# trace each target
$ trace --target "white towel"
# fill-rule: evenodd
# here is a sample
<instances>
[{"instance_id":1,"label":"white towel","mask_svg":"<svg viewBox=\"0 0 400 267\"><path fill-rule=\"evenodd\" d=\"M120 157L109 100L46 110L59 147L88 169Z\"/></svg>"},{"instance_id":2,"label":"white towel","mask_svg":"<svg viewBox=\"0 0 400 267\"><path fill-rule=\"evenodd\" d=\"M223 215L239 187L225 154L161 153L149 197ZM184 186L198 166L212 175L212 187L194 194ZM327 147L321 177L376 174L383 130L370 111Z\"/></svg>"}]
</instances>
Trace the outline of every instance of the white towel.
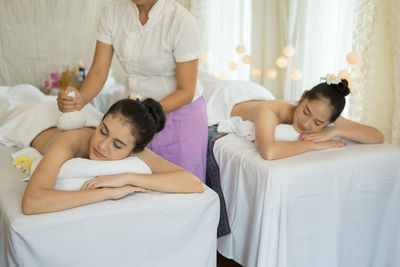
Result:
<instances>
[{"instance_id":1,"label":"white towel","mask_svg":"<svg viewBox=\"0 0 400 267\"><path fill-rule=\"evenodd\" d=\"M78 158L71 159L65 162L60 169L54 188L60 190L79 190L85 181L100 175L109 175L123 173L133 173L150 174L151 170L147 164L138 157L129 157L124 159L111 161L101 161ZM28 181L35 170L40 161L42 156L38 151L31 147L25 148L11 155L14 163L18 163L17 159L29 160L35 158L31 166L26 172L29 176L23 179L23 181Z\"/></svg>"},{"instance_id":2,"label":"white towel","mask_svg":"<svg viewBox=\"0 0 400 267\"><path fill-rule=\"evenodd\" d=\"M61 113L58 109L56 101L56 96L46 96L38 89L30 85L19 85L13 87L5 88L1 88L0 93L0 143L9 146L16 146L20 148L29 147L31 142L38 134L45 130L56 126L57 121ZM82 109L86 114L87 119L86 126L97 127L101 120L102 114L89 104Z\"/></svg>"},{"instance_id":3,"label":"white towel","mask_svg":"<svg viewBox=\"0 0 400 267\"><path fill-rule=\"evenodd\" d=\"M204 88L204 94L207 104L208 126L214 125L225 119L229 119L232 110L235 104L251 100L271 100L275 99L274 95L266 88L252 82L241 81L220 80L217 79L213 80L202 80L201 82Z\"/></svg>"},{"instance_id":4,"label":"white towel","mask_svg":"<svg viewBox=\"0 0 400 267\"><path fill-rule=\"evenodd\" d=\"M241 117L233 117L226 120L222 120L219 124L217 130L218 132L227 133L234 133L242 137L244 137L248 140L253 141L255 140L255 134L254 123L250 121L243 121ZM289 124L279 124L275 129L275 141L294 141L299 140L299 133L295 130L293 126Z\"/></svg>"}]
</instances>

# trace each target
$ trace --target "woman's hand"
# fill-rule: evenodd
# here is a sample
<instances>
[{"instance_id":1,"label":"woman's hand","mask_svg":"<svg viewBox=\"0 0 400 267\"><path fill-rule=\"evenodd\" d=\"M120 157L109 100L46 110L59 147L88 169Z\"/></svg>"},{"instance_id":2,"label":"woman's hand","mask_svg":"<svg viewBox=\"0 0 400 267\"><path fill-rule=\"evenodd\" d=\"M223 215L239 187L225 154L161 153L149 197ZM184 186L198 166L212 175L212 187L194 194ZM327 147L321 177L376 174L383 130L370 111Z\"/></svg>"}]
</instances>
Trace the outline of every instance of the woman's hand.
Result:
<instances>
[{"instance_id":1,"label":"woman's hand","mask_svg":"<svg viewBox=\"0 0 400 267\"><path fill-rule=\"evenodd\" d=\"M137 192L148 192L150 191L139 187L129 186L131 185L126 185L124 186L112 188L108 188L108 189L110 193L110 199L115 200L121 199L122 198L132 193Z\"/></svg>"},{"instance_id":2,"label":"woman's hand","mask_svg":"<svg viewBox=\"0 0 400 267\"><path fill-rule=\"evenodd\" d=\"M299 138L302 140L316 142L321 142L330 140L336 136L335 126L330 126L332 127L327 127L318 132L314 133L305 133L300 135Z\"/></svg>"},{"instance_id":3,"label":"woman's hand","mask_svg":"<svg viewBox=\"0 0 400 267\"><path fill-rule=\"evenodd\" d=\"M67 86L66 89L62 90L58 93L57 101L58 107L61 112L68 112L77 111L83 108L84 104L83 98L80 92L75 88L71 86ZM67 95L72 91L76 92L75 93L75 97L69 96Z\"/></svg>"},{"instance_id":4,"label":"woman's hand","mask_svg":"<svg viewBox=\"0 0 400 267\"><path fill-rule=\"evenodd\" d=\"M120 187L128 184L127 183L127 182L124 175L122 174L116 174L114 175L106 175L98 176L89 180L85 182L81 188L81 190L92 189L103 187Z\"/></svg>"},{"instance_id":5,"label":"woman's hand","mask_svg":"<svg viewBox=\"0 0 400 267\"><path fill-rule=\"evenodd\" d=\"M313 142L314 148L314 150L321 150L333 148L338 148L347 146L347 143L346 143L342 141L333 140L329 140L327 141L317 142Z\"/></svg>"}]
</instances>

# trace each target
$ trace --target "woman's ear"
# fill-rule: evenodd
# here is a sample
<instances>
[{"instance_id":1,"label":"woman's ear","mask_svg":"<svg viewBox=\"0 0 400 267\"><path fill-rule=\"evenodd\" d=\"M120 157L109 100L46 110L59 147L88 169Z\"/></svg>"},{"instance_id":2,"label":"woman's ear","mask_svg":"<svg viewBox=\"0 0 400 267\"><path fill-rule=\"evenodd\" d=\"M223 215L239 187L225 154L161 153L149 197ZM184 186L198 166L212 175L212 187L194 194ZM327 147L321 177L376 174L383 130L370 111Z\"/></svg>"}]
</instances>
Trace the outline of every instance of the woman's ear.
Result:
<instances>
[{"instance_id":1,"label":"woman's ear","mask_svg":"<svg viewBox=\"0 0 400 267\"><path fill-rule=\"evenodd\" d=\"M303 100L304 99L306 94L308 91L309 90L304 90L301 96L300 100Z\"/></svg>"}]
</instances>

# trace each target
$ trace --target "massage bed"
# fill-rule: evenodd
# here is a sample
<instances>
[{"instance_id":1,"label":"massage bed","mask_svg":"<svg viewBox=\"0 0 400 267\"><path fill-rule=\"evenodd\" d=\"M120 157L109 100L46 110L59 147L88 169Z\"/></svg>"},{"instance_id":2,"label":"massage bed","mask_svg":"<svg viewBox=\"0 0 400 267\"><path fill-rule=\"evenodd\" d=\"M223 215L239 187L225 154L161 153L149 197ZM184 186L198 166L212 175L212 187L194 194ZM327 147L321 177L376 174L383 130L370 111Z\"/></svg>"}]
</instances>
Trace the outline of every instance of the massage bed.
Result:
<instances>
[{"instance_id":1,"label":"massage bed","mask_svg":"<svg viewBox=\"0 0 400 267\"><path fill-rule=\"evenodd\" d=\"M400 150L388 144L367 145L347 141L348 147L318 151L308 152L292 157L270 161L264 160L259 154L254 142L236 134L215 134L211 125L219 120L217 112L209 112L209 156L215 164L209 164L207 171L207 184L219 193L221 204L221 215L218 231L218 251L224 256L232 259L246 267L363 267L400 267ZM211 77L202 75L208 107L215 104L213 97L213 90L236 86L234 81L218 81ZM219 98L220 107L224 99ZM248 88L255 87L250 82Z\"/></svg>"},{"instance_id":2,"label":"massage bed","mask_svg":"<svg viewBox=\"0 0 400 267\"><path fill-rule=\"evenodd\" d=\"M216 233L219 211L219 201L216 193L204 185L204 192L191 194L170 194L157 192L133 193L117 201L108 200L63 211L34 215L23 215L21 208L22 197L27 184L24 180L27 175L13 165L11 156L19 149L0 144L0 266L58 267L63 266L147 266L151 267L158 266L184 266L216 266ZM14 88L13 92L19 92L23 97L21 101L29 101L29 97L44 97L24 84L23 88ZM56 100L46 96L41 108ZM6 87L0 87L5 93Z\"/></svg>"},{"instance_id":3,"label":"massage bed","mask_svg":"<svg viewBox=\"0 0 400 267\"><path fill-rule=\"evenodd\" d=\"M261 158L253 142L232 134L217 139L214 146L213 153L219 167L221 186L224 196L231 233L218 239L218 251L227 258L231 258L244 266L277 267L297 266L301 267L324 266L346 267L363 266L367 267L400 266L400 150L388 144L367 145L351 143L345 148L311 152L284 159L268 161Z\"/></svg>"}]
</instances>

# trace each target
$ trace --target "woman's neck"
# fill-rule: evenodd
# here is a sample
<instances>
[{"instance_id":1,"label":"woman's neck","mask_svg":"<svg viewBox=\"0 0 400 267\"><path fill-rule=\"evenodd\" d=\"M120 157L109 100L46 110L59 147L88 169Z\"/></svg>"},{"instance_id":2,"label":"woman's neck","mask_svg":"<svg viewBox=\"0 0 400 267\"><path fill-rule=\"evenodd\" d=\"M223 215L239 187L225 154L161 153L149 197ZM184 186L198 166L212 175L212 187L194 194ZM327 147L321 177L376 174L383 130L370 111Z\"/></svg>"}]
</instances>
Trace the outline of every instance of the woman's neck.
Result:
<instances>
[{"instance_id":1,"label":"woman's neck","mask_svg":"<svg viewBox=\"0 0 400 267\"><path fill-rule=\"evenodd\" d=\"M142 4L137 4L137 6L139 10L139 19L142 25L144 25L148 20L148 15L150 11L150 10L155 4L158 0L155 0L150 3Z\"/></svg>"}]
</instances>

